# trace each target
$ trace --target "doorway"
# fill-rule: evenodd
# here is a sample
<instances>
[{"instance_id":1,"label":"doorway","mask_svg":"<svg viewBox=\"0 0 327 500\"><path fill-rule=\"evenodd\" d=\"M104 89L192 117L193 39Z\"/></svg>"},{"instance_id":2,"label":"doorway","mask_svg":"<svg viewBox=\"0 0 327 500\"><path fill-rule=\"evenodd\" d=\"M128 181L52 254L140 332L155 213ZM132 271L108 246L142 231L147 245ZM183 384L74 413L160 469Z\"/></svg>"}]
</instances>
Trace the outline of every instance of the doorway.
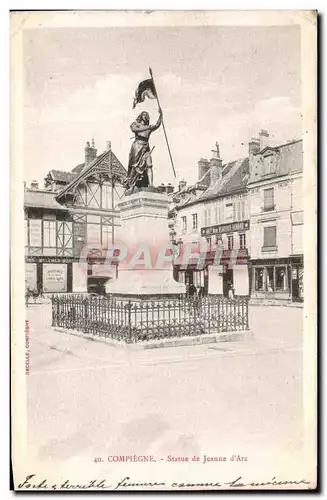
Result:
<instances>
[{"instance_id":1,"label":"doorway","mask_svg":"<svg viewBox=\"0 0 327 500\"><path fill-rule=\"evenodd\" d=\"M295 301L303 301L303 267L301 266L292 266L292 300Z\"/></svg>"},{"instance_id":2,"label":"doorway","mask_svg":"<svg viewBox=\"0 0 327 500\"><path fill-rule=\"evenodd\" d=\"M230 289L231 285L232 287L234 283L233 280L233 269L229 269L227 266L224 268L223 279L223 295L226 297L228 297L228 293Z\"/></svg>"}]
</instances>

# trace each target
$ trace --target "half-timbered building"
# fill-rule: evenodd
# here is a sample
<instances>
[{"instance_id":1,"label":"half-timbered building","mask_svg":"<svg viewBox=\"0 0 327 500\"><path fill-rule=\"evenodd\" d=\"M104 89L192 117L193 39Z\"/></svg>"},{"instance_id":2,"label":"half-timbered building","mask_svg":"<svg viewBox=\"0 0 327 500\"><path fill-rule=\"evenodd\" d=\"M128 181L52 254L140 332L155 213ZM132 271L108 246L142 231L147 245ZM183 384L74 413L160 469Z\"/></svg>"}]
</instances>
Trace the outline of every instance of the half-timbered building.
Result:
<instances>
[{"instance_id":1,"label":"half-timbered building","mask_svg":"<svg viewBox=\"0 0 327 500\"><path fill-rule=\"evenodd\" d=\"M85 161L73 168L71 172L52 170L47 174L43 189L34 181L29 188L25 188L24 210L25 214L25 238L26 284L29 288L41 290L45 293L78 291L85 292L92 281L98 284L115 277L116 267L104 265L108 247L114 242L116 231L120 225L120 218L116 206L124 191L122 183L126 175L126 170L111 149L111 144L107 143L107 149L98 156L94 141L85 145Z\"/></svg>"}]
</instances>

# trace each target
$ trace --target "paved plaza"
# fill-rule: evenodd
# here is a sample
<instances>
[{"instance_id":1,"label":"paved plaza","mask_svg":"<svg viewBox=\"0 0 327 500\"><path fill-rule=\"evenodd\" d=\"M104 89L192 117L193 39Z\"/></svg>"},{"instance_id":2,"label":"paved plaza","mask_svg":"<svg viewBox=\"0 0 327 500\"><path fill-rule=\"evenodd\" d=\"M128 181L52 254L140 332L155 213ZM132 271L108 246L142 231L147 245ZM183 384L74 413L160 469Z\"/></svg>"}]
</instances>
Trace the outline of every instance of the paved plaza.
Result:
<instances>
[{"instance_id":1,"label":"paved plaza","mask_svg":"<svg viewBox=\"0 0 327 500\"><path fill-rule=\"evenodd\" d=\"M250 324L254 339L240 342L134 351L51 330L51 305L36 305L27 307L27 316L30 321L30 373L27 377L28 417L29 442L40 460L68 463L83 457L133 453L150 454L161 457L171 453L182 454L239 453L253 456L255 450L261 449L263 454L278 452L294 453L302 443L302 308L282 307L250 307Z\"/></svg>"}]
</instances>

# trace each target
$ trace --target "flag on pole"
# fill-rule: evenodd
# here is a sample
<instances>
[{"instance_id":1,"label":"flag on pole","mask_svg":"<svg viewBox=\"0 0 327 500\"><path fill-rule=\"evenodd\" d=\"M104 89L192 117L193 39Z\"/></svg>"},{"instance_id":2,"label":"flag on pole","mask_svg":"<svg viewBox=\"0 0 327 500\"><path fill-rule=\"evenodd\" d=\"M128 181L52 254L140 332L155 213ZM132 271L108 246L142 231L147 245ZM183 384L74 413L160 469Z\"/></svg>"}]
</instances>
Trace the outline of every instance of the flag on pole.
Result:
<instances>
[{"instance_id":1,"label":"flag on pole","mask_svg":"<svg viewBox=\"0 0 327 500\"><path fill-rule=\"evenodd\" d=\"M133 110L137 104L143 102L144 102L146 96L150 99L156 99L157 97L153 80L152 78L143 81L139 84L135 92L135 97L133 103Z\"/></svg>"}]
</instances>

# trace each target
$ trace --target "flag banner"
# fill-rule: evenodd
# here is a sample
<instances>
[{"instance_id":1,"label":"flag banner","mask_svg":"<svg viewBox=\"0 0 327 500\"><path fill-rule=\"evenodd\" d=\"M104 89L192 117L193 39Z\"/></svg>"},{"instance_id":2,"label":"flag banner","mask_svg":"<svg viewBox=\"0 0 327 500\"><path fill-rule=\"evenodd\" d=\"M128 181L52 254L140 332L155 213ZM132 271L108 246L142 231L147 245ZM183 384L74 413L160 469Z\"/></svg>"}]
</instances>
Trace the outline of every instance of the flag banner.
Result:
<instances>
[{"instance_id":1,"label":"flag banner","mask_svg":"<svg viewBox=\"0 0 327 500\"><path fill-rule=\"evenodd\" d=\"M135 97L133 103L133 110L137 104L143 102L144 102L146 96L147 97L151 99L156 99L157 95L156 96L156 91L154 85L154 83L152 79L149 79L142 81L138 86L135 92Z\"/></svg>"}]
</instances>

